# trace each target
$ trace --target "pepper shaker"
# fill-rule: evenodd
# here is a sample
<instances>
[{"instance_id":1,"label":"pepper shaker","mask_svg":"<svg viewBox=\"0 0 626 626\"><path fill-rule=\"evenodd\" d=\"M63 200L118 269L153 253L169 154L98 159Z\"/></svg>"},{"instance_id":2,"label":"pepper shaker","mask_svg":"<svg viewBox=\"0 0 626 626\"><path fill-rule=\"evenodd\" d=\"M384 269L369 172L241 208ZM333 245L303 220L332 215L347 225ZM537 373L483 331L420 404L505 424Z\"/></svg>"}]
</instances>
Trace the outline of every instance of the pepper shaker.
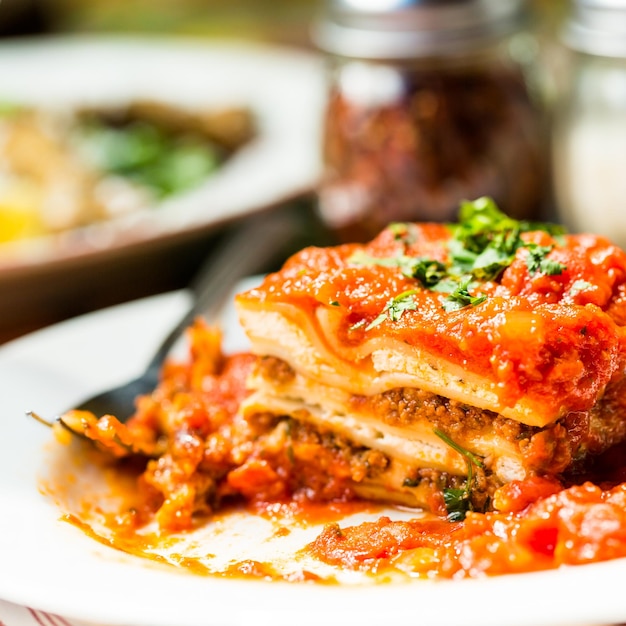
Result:
<instances>
[{"instance_id":1,"label":"pepper shaker","mask_svg":"<svg viewBox=\"0 0 626 626\"><path fill-rule=\"evenodd\" d=\"M566 55L553 124L553 169L555 177L555 193L559 217L571 231L593 232L607 236L620 246L626 245L626 0L576 0L564 25L562 39Z\"/></svg>"},{"instance_id":2,"label":"pepper shaker","mask_svg":"<svg viewBox=\"0 0 626 626\"><path fill-rule=\"evenodd\" d=\"M319 214L343 241L369 240L391 221L454 221L461 200L491 195L505 212L516 218L539 219L546 203L548 147L536 61L537 43L526 27L528 17L524 0L327 0L322 17L314 25L313 40L326 55L328 66L328 96L324 122L323 150L324 172L318 195Z\"/></svg>"}]
</instances>

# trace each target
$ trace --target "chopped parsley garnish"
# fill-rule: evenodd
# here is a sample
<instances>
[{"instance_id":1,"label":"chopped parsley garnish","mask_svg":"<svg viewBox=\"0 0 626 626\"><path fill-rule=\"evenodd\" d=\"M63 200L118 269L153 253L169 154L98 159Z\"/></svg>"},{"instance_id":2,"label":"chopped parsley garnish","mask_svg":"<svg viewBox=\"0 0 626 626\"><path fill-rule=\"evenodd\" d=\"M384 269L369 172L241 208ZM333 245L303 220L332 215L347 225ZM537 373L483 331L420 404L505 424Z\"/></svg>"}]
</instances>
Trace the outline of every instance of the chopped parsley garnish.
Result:
<instances>
[{"instance_id":1,"label":"chopped parsley garnish","mask_svg":"<svg viewBox=\"0 0 626 626\"><path fill-rule=\"evenodd\" d=\"M384 267L397 267L405 277L418 279L426 288L432 286L438 283L446 274L446 268L444 264L434 260L421 257L412 257L404 254L393 257L377 257L371 256L362 251L358 251L350 257L349 262L356 265L372 265Z\"/></svg>"},{"instance_id":2,"label":"chopped parsley garnish","mask_svg":"<svg viewBox=\"0 0 626 626\"><path fill-rule=\"evenodd\" d=\"M463 201L460 206L458 224L453 225L454 238L462 242L465 249L476 254L480 254L491 244L495 237L521 230L522 224L514 219L509 217L500 211L493 200L485 196L474 201Z\"/></svg>"},{"instance_id":3,"label":"chopped parsley garnish","mask_svg":"<svg viewBox=\"0 0 626 626\"><path fill-rule=\"evenodd\" d=\"M467 513L470 509L470 502L465 488L447 488L443 490L444 504L448 513L448 520L452 522L464 521Z\"/></svg>"},{"instance_id":4,"label":"chopped parsley garnish","mask_svg":"<svg viewBox=\"0 0 626 626\"><path fill-rule=\"evenodd\" d=\"M408 290L393 298L388 301L380 315L379 315L367 326L365 330L369 330L377 326L387 319L393 321L397 321L401 318L405 311L411 310L415 310L417 307L414 297L416 290Z\"/></svg>"},{"instance_id":5,"label":"chopped parsley garnish","mask_svg":"<svg viewBox=\"0 0 626 626\"><path fill-rule=\"evenodd\" d=\"M445 311L448 312L459 310L467 306L476 306L486 300L487 296L483 294L479 296L472 296L468 290L472 281L471 282L471 277L461 283L452 291L449 294L442 304Z\"/></svg>"},{"instance_id":6,"label":"chopped parsley garnish","mask_svg":"<svg viewBox=\"0 0 626 626\"><path fill-rule=\"evenodd\" d=\"M447 263L424 257L413 257L405 253L390 257L374 257L360 250L350 257L349 262L356 265L372 265L399 269L403 276L417 280L423 288L436 292L448 294L442 302L442 308L449 312L480 305L488 298L485 294L473 293L481 282L497 280L504 270L511 265L519 249L524 248L528 250L526 261L530 275L541 272L547 275L560 274L567 268L562 264L547 257L554 247L523 242L522 233L534 230L543 230L556 237L564 232L560 226L515 220L501 212L491 198L480 198L474 201L461 202L458 224L449 225L452 235L448 242L448 259ZM371 329L388 319L394 321L406 310L415 310L416 304L413 297L407 298L406 294L401 294L388 301L380 315L365 328ZM390 226L395 237L410 245L410 224L395 223Z\"/></svg>"},{"instance_id":7,"label":"chopped parsley garnish","mask_svg":"<svg viewBox=\"0 0 626 626\"><path fill-rule=\"evenodd\" d=\"M556 225L514 220L502 213L490 198L480 198L472 202L466 201L461 204L459 216L459 224L452 226L452 238L449 244L449 249L452 261L452 271L470 273L478 280L494 280L512 263L519 248L542 248L534 244L526 244L521 237L522 233L534 230L543 230L554 236L563 234L563 228ZM537 267L544 272L544 267L556 274L555 267L546 263L543 267ZM551 249L538 257L540 264Z\"/></svg>"},{"instance_id":8,"label":"chopped parsley garnish","mask_svg":"<svg viewBox=\"0 0 626 626\"><path fill-rule=\"evenodd\" d=\"M394 240L402 241L407 245L412 245L417 240L417 230L414 224L411 223L395 222L388 225L388 227L394 236Z\"/></svg>"},{"instance_id":9,"label":"chopped parsley garnish","mask_svg":"<svg viewBox=\"0 0 626 626\"><path fill-rule=\"evenodd\" d=\"M467 476L466 483L464 488L448 488L443 490L444 501L448 515L449 521L462 521L465 517L467 512L473 510L471 499L471 490L474 485L474 467L483 468L483 464L482 459L470 451L464 448L454 441L445 433L436 427L433 432L449 446L465 458L467 466Z\"/></svg>"},{"instance_id":10,"label":"chopped parsley garnish","mask_svg":"<svg viewBox=\"0 0 626 626\"><path fill-rule=\"evenodd\" d=\"M536 244L527 244L526 247L528 251L526 262L529 273L532 275L539 271L546 275L560 275L566 268L566 266L556 261L547 258L547 255L553 250L553 246L540 246Z\"/></svg>"},{"instance_id":11,"label":"chopped parsley garnish","mask_svg":"<svg viewBox=\"0 0 626 626\"><path fill-rule=\"evenodd\" d=\"M441 281L447 274L445 266L440 262L428 259L422 259L420 263L415 268L414 273L414 277L420 281L424 287L433 287L440 283Z\"/></svg>"}]
</instances>

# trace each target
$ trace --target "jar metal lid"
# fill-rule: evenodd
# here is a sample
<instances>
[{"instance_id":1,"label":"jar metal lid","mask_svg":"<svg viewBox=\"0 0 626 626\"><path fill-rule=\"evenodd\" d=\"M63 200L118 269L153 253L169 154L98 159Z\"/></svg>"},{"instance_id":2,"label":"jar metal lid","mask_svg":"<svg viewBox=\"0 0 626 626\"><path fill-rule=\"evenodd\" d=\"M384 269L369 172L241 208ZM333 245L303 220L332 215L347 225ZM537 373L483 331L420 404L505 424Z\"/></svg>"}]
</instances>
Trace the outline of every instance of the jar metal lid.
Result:
<instances>
[{"instance_id":1,"label":"jar metal lid","mask_svg":"<svg viewBox=\"0 0 626 626\"><path fill-rule=\"evenodd\" d=\"M315 44L322 50L339 55L375 59L413 58L417 56L454 54L487 41L510 34L523 25L527 15L527 2L523 0L326 0L324 13L313 25L312 37Z\"/></svg>"},{"instance_id":2,"label":"jar metal lid","mask_svg":"<svg viewBox=\"0 0 626 626\"><path fill-rule=\"evenodd\" d=\"M573 9L564 29L563 38L566 44L576 50L596 55L615 57L626 57L626 0L576 0L573 4Z\"/></svg>"}]
</instances>

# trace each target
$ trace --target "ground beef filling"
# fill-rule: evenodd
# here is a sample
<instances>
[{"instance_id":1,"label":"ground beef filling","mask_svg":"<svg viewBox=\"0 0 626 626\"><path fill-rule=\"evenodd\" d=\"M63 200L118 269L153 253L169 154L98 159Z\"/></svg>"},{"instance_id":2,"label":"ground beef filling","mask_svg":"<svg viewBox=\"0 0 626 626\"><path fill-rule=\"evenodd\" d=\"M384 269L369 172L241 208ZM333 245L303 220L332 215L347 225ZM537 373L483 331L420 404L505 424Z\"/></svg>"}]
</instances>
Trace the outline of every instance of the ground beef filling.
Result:
<instances>
[{"instance_id":1,"label":"ground beef filling","mask_svg":"<svg viewBox=\"0 0 626 626\"><path fill-rule=\"evenodd\" d=\"M349 499L353 497L352 484L368 480L377 480L389 467L389 458L379 451L356 445L347 439L330 431L316 428L307 422L302 415L280 416L259 412L246 417L256 435L254 439L254 451L244 465L253 463L258 467L260 461L274 473L274 497L306 498L312 500ZM245 480L237 481L236 488L241 491L249 479L242 476ZM237 472L245 474L248 470L244 469ZM276 485L280 485L280 489L276 490Z\"/></svg>"},{"instance_id":2,"label":"ground beef filling","mask_svg":"<svg viewBox=\"0 0 626 626\"><path fill-rule=\"evenodd\" d=\"M311 424L306 411L302 410L290 417L261 412L251 414L246 417L255 433L255 451L244 464L229 475L229 485L249 499L305 498L312 501L349 500L364 494L378 494L372 499L402 502L409 506L423 507L438 513L446 514L442 498L443 490L449 488L463 488L466 478L433 469L403 466L404 473L399 481L394 466L395 461L380 451L361 446L330 430ZM477 510L482 510L488 498L498 485L481 470L477 470L471 499ZM264 487L261 482L271 485L271 491Z\"/></svg>"},{"instance_id":3,"label":"ground beef filling","mask_svg":"<svg viewBox=\"0 0 626 626\"><path fill-rule=\"evenodd\" d=\"M588 455L597 455L626 438L626 421L623 417L626 409L626 382L622 382L608 386L603 398L591 410L569 413L556 422L543 428L531 427L493 412L468 405L424 390L406 387L393 389L371 396L353 395L350 400L350 410L355 415L372 416L393 427L408 427L426 422L445 433L458 444L471 449L472 443L482 436L488 439L498 438L510 444L529 475L556 476L583 466ZM296 376L292 368L282 360L274 357L264 357L257 365L257 374L279 387L287 387ZM481 450L472 450L479 455Z\"/></svg>"},{"instance_id":4,"label":"ground beef filling","mask_svg":"<svg viewBox=\"0 0 626 626\"><path fill-rule=\"evenodd\" d=\"M295 372L288 363L281 359L270 356L263 356L258 359L253 371L266 379L272 381L275 385L280 386L291 382L295 377Z\"/></svg>"},{"instance_id":5,"label":"ground beef filling","mask_svg":"<svg viewBox=\"0 0 626 626\"><path fill-rule=\"evenodd\" d=\"M471 442L481 436L500 438L512 444L529 475L555 476L582 464L589 455L600 454L626 437L626 422L623 417L626 406L624 383L607 387L605 395L591 410L569 413L556 422L544 428L532 427L504 417L494 412L467 405L423 390L412 388L397 388L372 396L352 396L352 407L356 413L370 414L393 426L407 426L427 420L434 428L440 429L461 445L471 449Z\"/></svg>"}]
</instances>

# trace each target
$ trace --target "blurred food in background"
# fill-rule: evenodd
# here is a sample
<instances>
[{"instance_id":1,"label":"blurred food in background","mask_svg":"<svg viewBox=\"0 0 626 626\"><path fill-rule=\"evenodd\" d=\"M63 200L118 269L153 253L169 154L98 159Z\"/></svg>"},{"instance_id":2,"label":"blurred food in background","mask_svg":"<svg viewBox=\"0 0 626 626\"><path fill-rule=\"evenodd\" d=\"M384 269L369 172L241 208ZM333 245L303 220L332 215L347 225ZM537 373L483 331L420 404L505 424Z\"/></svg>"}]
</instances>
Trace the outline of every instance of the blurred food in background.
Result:
<instances>
[{"instance_id":1,"label":"blurred food in background","mask_svg":"<svg viewBox=\"0 0 626 626\"><path fill-rule=\"evenodd\" d=\"M0 249L0 341L61 320L110 305L186 286L225 228L238 219L288 203L303 211L319 177L319 123L324 97L324 76L318 54L251 42L196 40L135 35L117 36L95 34L16 38L0 43L0 102L6 103L0 118L0 210L3 214L2 238ZM5 147L11 148L11 158L2 155ZM46 230L41 236L25 236Z\"/></svg>"},{"instance_id":2,"label":"blurred food in background","mask_svg":"<svg viewBox=\"0 0 626 626\"><path fill-rule=\"evenodd\" d=\"M65 230L139 210L158 207L160 201L198 186L215 172L237 150L254 136L253 114L247 109L207 110L190 111L160 102L138 101L122 107L69 110L57 110L5 105L0 120L0 242Z\"/></svg>"}]
</instances>

